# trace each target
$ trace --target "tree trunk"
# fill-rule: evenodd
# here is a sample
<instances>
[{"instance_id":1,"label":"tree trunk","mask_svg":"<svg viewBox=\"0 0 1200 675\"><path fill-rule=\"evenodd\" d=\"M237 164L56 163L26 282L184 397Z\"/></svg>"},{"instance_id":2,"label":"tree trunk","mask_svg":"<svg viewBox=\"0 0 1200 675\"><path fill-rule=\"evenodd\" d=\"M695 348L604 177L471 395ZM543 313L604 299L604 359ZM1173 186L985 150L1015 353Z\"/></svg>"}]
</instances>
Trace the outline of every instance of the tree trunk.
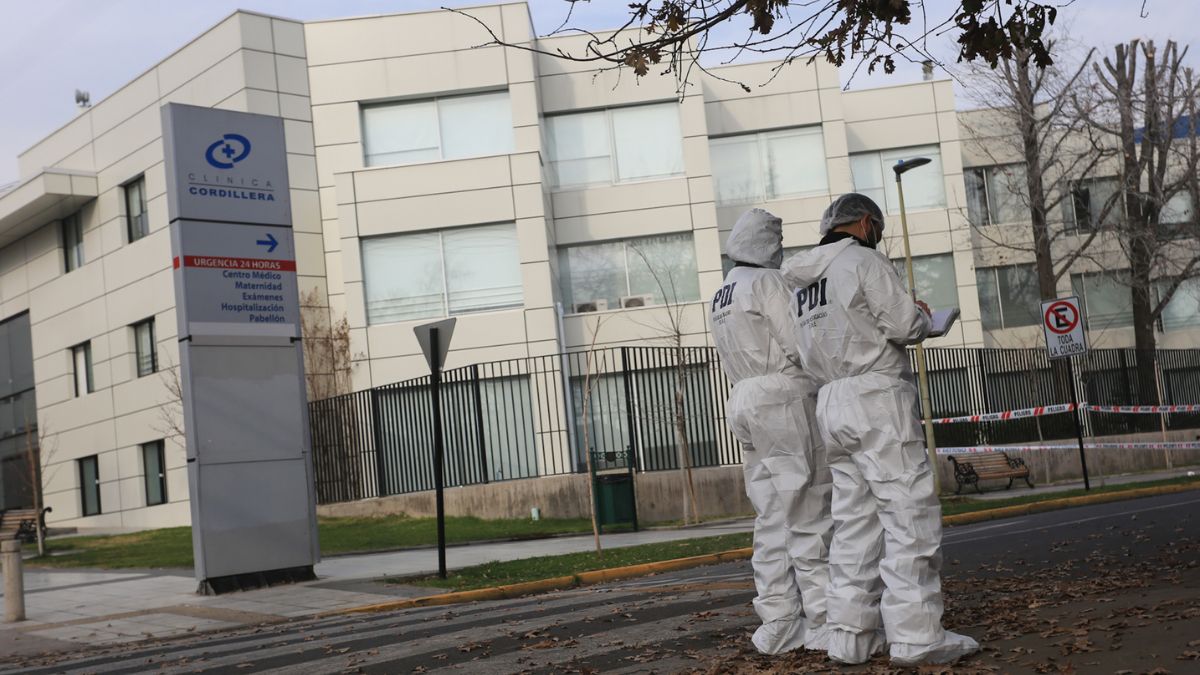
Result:
<instances>
[{"instance_id":1,"label":"tree trunk","mask_svg":"<svg viewBox=\"0 0 1200 675\"><path fill-rule=\"evenodd\" d=\"M691 469L690 448L686 431L686 417L684 401L685 373L682 349L677 351L675 392L674 401L674 424L679 454L680 465L685 484L685 497L684 520L685 524L689 523L688 510L689 504L692 521L699 522L699 515Z\"/></svg>"}]
</instances>

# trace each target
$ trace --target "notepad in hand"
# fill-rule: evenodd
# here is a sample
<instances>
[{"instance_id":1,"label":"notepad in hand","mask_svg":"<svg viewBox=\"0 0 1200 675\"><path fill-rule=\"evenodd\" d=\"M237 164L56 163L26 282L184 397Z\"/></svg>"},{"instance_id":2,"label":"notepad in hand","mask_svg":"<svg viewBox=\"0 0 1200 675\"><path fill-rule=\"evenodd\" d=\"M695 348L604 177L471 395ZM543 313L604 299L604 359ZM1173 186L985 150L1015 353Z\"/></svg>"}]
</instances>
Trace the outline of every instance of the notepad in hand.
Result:
<instances>
[{"instance_id":1,"label":"notepad in hand","mask_svg":"<svg viewBox=\"0 0 1200 675\"><path fill-rule=\"evenodd\" d=\"M960 314L959 308L934 310L931 315L932 328L927 337L939 337L945 335L950 329Z\"/></svg>"}]
</instances>

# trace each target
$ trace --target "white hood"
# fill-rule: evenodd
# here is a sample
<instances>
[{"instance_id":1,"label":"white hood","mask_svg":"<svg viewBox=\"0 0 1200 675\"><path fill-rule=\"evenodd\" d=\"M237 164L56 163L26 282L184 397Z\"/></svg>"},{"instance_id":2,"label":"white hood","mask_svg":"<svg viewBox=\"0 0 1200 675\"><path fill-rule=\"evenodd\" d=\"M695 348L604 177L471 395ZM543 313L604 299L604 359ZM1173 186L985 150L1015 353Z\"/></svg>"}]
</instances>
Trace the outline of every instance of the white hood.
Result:
<instances>
[{"instance_id":1,"label":"white hood","mask_svg":"<svg viewBox=\"0 0 1200 675\"><path fill-rule=\"evenodd\" d=\"M770 269L779 269L782 259L782 222L780 218L762 209L755 208L744 213L735 224L726 244L726 255L735 262L747 263Z\"/></svg>"}]
</instances>

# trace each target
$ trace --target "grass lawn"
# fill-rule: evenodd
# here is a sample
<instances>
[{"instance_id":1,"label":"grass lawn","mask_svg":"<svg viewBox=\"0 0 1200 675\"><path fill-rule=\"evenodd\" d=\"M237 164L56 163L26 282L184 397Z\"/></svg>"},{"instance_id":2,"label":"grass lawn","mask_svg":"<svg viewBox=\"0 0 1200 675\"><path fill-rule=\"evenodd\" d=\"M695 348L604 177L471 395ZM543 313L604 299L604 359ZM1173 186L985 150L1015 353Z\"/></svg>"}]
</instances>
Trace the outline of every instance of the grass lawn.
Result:
<instances>
[{"instance_id":1,"label":"grass lawn","mask_svg":"<svg viewBox=\"0 0 1200 675\"><path fill-rule=\"evenodd\" d=\"M580 572L681 558L747 547L751 545L752 535L748 532L670 542L638 545L607 550L600 556L590 552L538 557L512 561L488 563L451 572L445 581L434 576L417 578L388 578L389 583L417 585L455 590L467 590L565 576Z\"/></svg>"},{"instance_id":2,"label":"grass lawn","mask_svg":"<svg viewBox=\"0 0 1200 675\"><path fill-rule=\"evenodd\" d=\"M188 568L193 567L191 527L177 527L119 535L69 537L47 541L49 553L71 553L26 561L31 566L121 568ZM341 518L319 519L319 536L323 555L389 550L436 545L436 519L429 518L384 517L380 518ZM588 519L486 520L470 517L448 517L446 521L447 542L454 543L502 539L541 538L558 534L591 532L591 525Z\"/></svg>"},{"instance_id":3,"label":"grass lawn","mask_svg":"<svg viewBox=\"0 0 1200 675\"><path fill-rule=\"evenodd\" d=\"M749 533L616 549L606 552L602 561L587 553L487 565L460 571L444 582L423 581L419 583L459 589L553 577L586 570L655 561L732 549L750 545ZM69 537L47 541L48 552L56 555L26 561L29 566L115 568L189 568L193 566L191 528L178 527L120 535ZM319 528L322 554L326 555L389 550L436 545L436 524L433 518L394 517L320 519ZM539 538L553 535L590 532L590 521L585 519L489 520L467 517L449 517L446 528L448 542L455 543L504 539ZM949 515L1083 495L1114 492L1158 486L1200 482L1200 477L1182 477L1151 482L1119 484L1093 488L1089 493L1082 489L1033 495L1016 493L1011 499L977 500L966 497L943 498L943 515Z\"/></svg>"}]
</instances>

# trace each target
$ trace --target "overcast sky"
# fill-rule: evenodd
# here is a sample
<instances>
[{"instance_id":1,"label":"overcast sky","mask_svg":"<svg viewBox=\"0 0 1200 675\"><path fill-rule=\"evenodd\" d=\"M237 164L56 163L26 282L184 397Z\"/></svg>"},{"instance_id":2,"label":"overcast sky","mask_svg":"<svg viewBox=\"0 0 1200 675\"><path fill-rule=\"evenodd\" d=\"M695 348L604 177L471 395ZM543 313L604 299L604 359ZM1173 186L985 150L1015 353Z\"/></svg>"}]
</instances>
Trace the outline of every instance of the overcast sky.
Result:
<instances>
[{"instance_id":1,"label":"overcast sky","mask_svg":"<svg viewBox=\"0 0 1200 675\"><path fill-rule=\"evenodd\" d=\"M487 4L482 0L5 0L0 11L0 102L0 185L16 179L16 155L75 116L74 89L89 90L93 102L99 101L238 8L304 20ZM1200 23L1196 19L1197 0L1146 0L1146 18L1141 18L1142 0L1058 0L1065 5L1058 23L1080 44L1104 49L1134 37L1148 37L1161 42L1171 38L1186 46L1200 44ZM572 24L599 30L620 24L627 16L627 0L591 0L578 10ZM529 0L537 33L543 34L556 28L565 16L565 0ZM857 76L851 84L854 89L920 79L920 66L904 66L894 75ZM952 34L930 38L930 50L951 64L957 52ZM947 18L957 4L956 0L926 0L929 17ZM1189 62L1200 66L1200 53L1189 54ZM738 35L736 26L722 34ZM843 83L851 74L843 71Z\"/></svg>"}]
</instances>

